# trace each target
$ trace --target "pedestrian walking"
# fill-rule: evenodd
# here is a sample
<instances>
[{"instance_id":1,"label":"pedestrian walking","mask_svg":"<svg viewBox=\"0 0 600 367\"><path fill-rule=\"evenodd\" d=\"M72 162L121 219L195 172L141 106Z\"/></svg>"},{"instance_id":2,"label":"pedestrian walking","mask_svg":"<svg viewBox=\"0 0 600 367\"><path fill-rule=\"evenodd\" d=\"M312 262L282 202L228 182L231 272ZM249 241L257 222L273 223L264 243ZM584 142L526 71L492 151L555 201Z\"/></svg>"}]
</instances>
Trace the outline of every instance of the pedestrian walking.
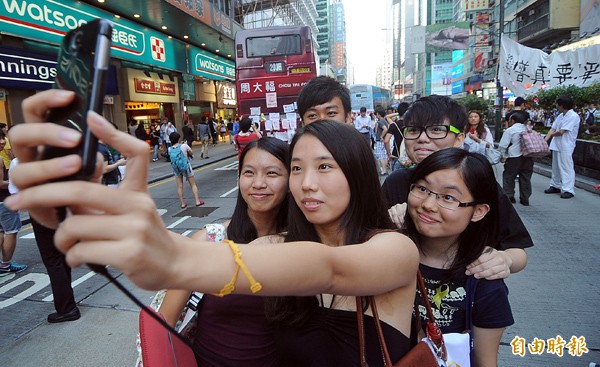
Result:
<instances>
[{"instance_id":1,"label":"pedestrian walking","mask_svg":"<svg viewBox=\"0 0 600 367\"><path fill-rule=\"evenodd\" d=\"M174 173L177 186L177 192L180 202L180 207L183 209L187 207L183 195L183 179L186 178L190 186L195 200L196 206L204 205L204 201L201 201L198 194L198 189L195 182L194 175L189 159L193 153L190 147L185 142L180 144L181 136L176 132L170 133L169 140L174 143L169 150L169 156L172 168Z\"/></svg>"},{"instance_id":2,"label":"pedestrian walking","mask_svg":"<svg viewBox=\"0 0 600 367\"><path fill-rule=\"evenodd\" d=\"M202 116L201 121L197 126L198 134L198 139L201 143L201 150L200 158L209 159L208 153L208 149L210 141L211 136L210 134L210 130L209 126L210 122L206 116Z\"/></svg>"},{"instance_id":3,"label":"pedestrian walking","mask_svg":"<svg viewBox=\"0 0 600 367\"><path fill-rule=\"evenodd\" d=\"M509 127L504 133L499 143L499 149L503 154L504 167L503 176L503 188L511 203L516 203L515 194L515 180L518 174L519 186L520 203L525 206L529 206L529 199L532 193L531 184L534 163L533 158L523 156L521 149L521 134L527 131L527 122L529 119L527 112L523 111L514 111L509 118Z\"/></svg>"}]
</instances>

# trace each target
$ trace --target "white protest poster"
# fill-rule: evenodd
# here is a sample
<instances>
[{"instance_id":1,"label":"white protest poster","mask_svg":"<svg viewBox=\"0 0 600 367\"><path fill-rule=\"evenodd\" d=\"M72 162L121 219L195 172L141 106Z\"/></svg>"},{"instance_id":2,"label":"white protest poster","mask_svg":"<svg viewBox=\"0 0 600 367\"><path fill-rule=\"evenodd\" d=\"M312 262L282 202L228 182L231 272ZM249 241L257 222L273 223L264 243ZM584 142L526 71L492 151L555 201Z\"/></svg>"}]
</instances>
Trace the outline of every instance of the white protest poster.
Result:
<instances>
[{"instance_id":1,"label":"white protest poster","mask_svg":"<svg viewBox=\"0 0 600 367\"><path fill-rule=\"evenodd\" d=\"M278 113L269 113L269 119L271 120L275 120L279 121L280 119L280 114Z\"/></svg>"},{"instance_id":2,"label":"white protest poster","mask_svg":"<svg viewBox=\"0 0 600 367\"><path fill-rule=\"evenodd\" d=\"M283 141L288 141L288 136L287 132L276 132L275 135L276 138Z\"/></svg>"},{"instance_id":3,"label":"white protest poster","mask_svg":"<svg viewBox=\"0 0 600 367\"><path fill-rule=\"evenodd\" d=\"M294 119L289 119L289 129L295 130L296 128L297 130L297 121L294 117Z\"/></svg>"},{"instance_id":4,"label":"white protest poster","mask_svg":"<svg viewBox=\"0 0 600 367\"><path fill-rule=\"evenodd\" d=\"M500 57L499 79L502 85L507 87L517 96L537 93L540 89L557 87L563 85L574 85L580 87L589 86L600 81L600 45L594 45L566 51L555 51L548 55L543 51L524 46L503 35Z\"/></svg>"},{"instance_id":5,"label":"white protest poster","mask_svg":"<svg viewBox=\"0 0 600 367\"><path fill-rule=\"evenodd\" d=\"M266 102L266 107L269 108L276 108L277 106L277 93L275 92L270 92L265 94Z\"/></svg>"},{"instance_id":6,"label":"white protest poster","mask_svg":"<svg viewBox=\"0 0 600 367\"><path fill-rule=\"evenodd\" d=\"M297 114L295 113L286 113L286 117L285 118L289 120L296 120L297 118Z\"/></svg>"},{"instance_id":7,"label":"white protest poster","mask_svg":"<svg viewBox=\"0 0 600 367\"><path fill-rule=\"evenodd\" d=\"M271 120L273 125L273 129L276 130L280 130L280 122L277 118L277 120Z\"/></svg>"},{"instance_id":8,"label":"white protest poster","mask_svg":"<svg viewBox=\"0 0 600 367\"><path fill-rule=\"evenodd\" d=\"M284 113L287 113L295 111L294 104L290 104L288 105L284 105L283 107Z\"/></svg>"},{"instance_id":9,"label":"white protest poster","mask_svg":"<svg viewBox=\"0 0 600 367\"><path fill-rule=\"evenodd\" d=\"M271 120L266 120L265 123L265 130L269 131L273 129L273 125Z\"/></svg>"},{"instance_id":10,"label":"white protest poster","mask_svg":"<svg viewBox=\"0 0 600 367\"><path fill-rule=\"evenodd\" d=\"M296 130L293 130L291 129L287 131L288 139L288 141L291 141L293 138L296 132Z\"/></svg>"},{"instance_id":11,"label":"white protest poster","mask_svg":"<svg viewBox=\"0 0 600 367\"><path fill-rule=\"evenodd\" d=\"M259 123L260 121L260 116L258 115L252 115L250 116L249 116L254 123Z\"/></svg>"},{"instance_id":12,"label":"white protest poster","mask_svg":"<svg viewBox=\"0 0 600 367\"><path fill-rule=\"evenodd\" d=\"M250 110L250 115L260 115L261 113L261 108L259 107L251 107Z\"/></svg>"},{"instance_id":13,"label":"white protest poster","mask_svg":"<svg viewBox=\"0 0 600 367\"><path fill-rule=\"evenodd\" d=\"M287 119L282 119L282 128L287 130L288 128L289 130L289 120Z\"/></svg>"}]
</instances>

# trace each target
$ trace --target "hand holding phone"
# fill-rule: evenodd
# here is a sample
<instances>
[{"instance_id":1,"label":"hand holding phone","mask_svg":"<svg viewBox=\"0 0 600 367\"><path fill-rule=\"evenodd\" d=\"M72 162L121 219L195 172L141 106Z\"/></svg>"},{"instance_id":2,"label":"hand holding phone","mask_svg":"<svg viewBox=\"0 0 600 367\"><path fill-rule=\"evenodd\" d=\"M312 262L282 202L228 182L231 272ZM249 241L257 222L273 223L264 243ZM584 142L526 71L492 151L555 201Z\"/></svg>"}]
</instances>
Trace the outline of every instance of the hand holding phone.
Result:
<instances>
[{"instance_id":1,"label":"hand holding phone","mask_svg":"<svg viewBox=\"0 0 600 367\"><path fill-rule=\"evenodd\" d=\"M98 139L88 130L86 120L88 111L102 112L102 106L105 92L106 80L109 65L112 24L109 20L97 19L73 30L65 35L59 51L57 70L57 74L53 88L71 90L76 94L72 103L65 107L51 110L46 120L81 131L82 135L81 143L73 149L67 149L50 146L43 147L42 159L48 159L77 153L82 159L82 168L77 174L60 179L63 180L71 180L75 179L88 180L94 175L98 145Z\"/></svg>"}]
</instances>

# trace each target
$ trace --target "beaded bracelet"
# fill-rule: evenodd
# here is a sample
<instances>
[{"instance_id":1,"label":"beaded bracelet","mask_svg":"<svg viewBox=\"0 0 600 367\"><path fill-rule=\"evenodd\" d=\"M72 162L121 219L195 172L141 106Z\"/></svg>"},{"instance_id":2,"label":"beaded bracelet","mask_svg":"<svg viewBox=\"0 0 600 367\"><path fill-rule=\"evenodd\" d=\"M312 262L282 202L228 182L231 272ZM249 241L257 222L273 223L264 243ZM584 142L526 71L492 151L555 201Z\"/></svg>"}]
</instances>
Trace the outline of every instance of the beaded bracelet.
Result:
<instances>
[{"instance_id":1,"label":"beaded bracelet","mask_svg":"<svg viewBox=\"0 0 600 367\"><path fill-rule=\"evenodd\" d=\"M230 240L224 240L223 242L229 245L234 257L234 261L236 264L236 269L232 278L230 282L228 283L217 293L215 295L222 297L230 294L234 291L236 282L239 274L240 268L244 273L250 283L250 289L253 293L257 293L262 289L262 285L253 278L242 258L242 254L237 244Z\"/></svg>"}]
</instances>

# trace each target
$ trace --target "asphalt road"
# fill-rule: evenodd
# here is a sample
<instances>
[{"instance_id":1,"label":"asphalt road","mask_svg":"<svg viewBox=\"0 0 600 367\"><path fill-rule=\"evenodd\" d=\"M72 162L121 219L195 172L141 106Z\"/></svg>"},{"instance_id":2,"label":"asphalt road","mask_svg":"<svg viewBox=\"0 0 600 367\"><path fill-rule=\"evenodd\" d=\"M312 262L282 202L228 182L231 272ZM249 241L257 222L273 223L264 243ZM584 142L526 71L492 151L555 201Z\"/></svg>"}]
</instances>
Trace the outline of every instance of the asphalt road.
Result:
<instances>
[{"instance_id":1,"label":"asphalt road","mask_svg":"<svg viewBox=\"0 0 600 367\"><path fill-rule=\"evenodd\" d=\"M525 271L507 278L515 324L506 330L500 349L499 366L587 366L592 361L600 364L600 319L596 314L596 307L600 302L598 262L600 231L598 220L600 216L600 195L577 189L575 199L563 200L556 195L542 194L548 183L547 177L534 174L531 207L516 206L537 245L528 251L529 263ZM48 324L45 316L53 311L49 283L30 228L26 225L20 233L15 259L27 263L31 268L19 275L0 278L0 323L2 330L0 341L1 366L132 366L135 359L134 343L139 309L106 280L83 267L72 270L76 299L82 312L81 320L62 324ZM196 166L203 165L196 173L200 196L207 203L201 208L195 208L189 187L184 187L189 207L182 211L176 198L175 183L171 178L149 184L151 194L166 225L176 232L189 235L207 223L218 222L230 216L235 204L236 186L236 161L229 148L222 143L208 161L195 160ZM566 345L562 357L544 350L539 356L526 351L524 356L513 355L511 343L515 337L524 338L526 347L536 338L546 341L559 336L568 344L572 336L578 338L574 346L583 347L582 337L588 352L572 357ZM141 300L148 303L154 293L137 289L124 277L113 271ZM169 167L165 163L151 167L154 180L169 174Z\"/></svg>"}]
</instances>

